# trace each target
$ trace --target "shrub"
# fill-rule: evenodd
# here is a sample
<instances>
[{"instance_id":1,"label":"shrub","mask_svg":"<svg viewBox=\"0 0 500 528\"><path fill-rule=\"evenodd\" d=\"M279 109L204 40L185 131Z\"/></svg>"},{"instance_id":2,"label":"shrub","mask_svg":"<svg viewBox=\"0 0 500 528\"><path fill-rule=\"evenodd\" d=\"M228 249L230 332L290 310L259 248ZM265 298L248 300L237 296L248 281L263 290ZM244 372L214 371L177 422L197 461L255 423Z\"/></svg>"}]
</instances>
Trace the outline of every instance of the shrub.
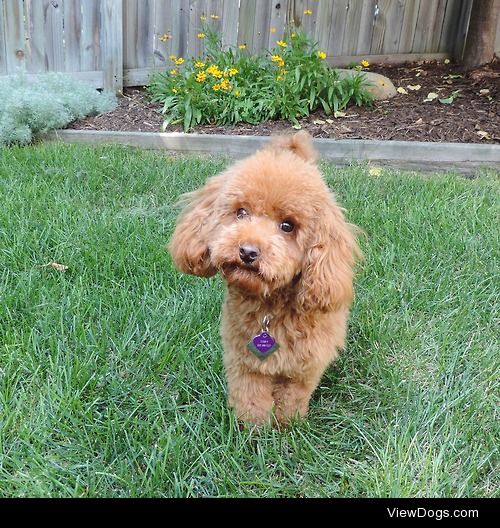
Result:
<instances>
[{"instance_id":1,"label":"shrub","mask_svg":"<svg viewBox=\"0 0 500 528\"><path fill-rule=\"evenodd\" d=\"M171 55L172 66L168 72L155 74L148 87L152 100L161 103L165 121L164 128L170 124L182 123L186 131L200 123L232 124L243 121L254 124L267 120L283 118L297 124L299 118L307 115L318 108L323 108L328 115L345 108L350 101L357 105L370 104L372 99L366 88L364 74L360 73L341 79L336 71L328 66L325 61L326 56L306 34L292 31L270 51L259 55L251 55L243 48L223 50L219 34L206 28L200 35L207 40L205 58L182 59Z\"/></svg>"},{"instance_id":2,"label":"shrub","mask_svg":"<svg viewBox=\"0 0 500 528\"><path fill-rule=\"evenodd\" d=\"M0 77L0 144L20 143L28 144L36 133L64 127L73 120L90 115L112 110L116 107L116 97L109 93L101 93L90 86L82 82L58 73L41 74L29 79L25 74L19 74Z\"/></svg>"}]
</instances>

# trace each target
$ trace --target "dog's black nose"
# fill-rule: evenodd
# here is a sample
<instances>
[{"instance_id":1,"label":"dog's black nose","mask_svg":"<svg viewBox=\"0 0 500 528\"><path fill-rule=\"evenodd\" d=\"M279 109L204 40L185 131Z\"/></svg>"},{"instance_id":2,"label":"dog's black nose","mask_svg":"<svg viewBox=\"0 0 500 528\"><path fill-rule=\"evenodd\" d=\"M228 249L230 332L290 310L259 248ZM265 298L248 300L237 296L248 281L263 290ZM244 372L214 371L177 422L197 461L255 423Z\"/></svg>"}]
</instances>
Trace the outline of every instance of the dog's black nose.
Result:
<instances>
[{"instance_id":1,"label":"dog's black nose","mask_svg":"<svg viewBox=\"0 0 500 528\"><path fill-rule=\"evenodd\" d=\"M247 244L249 245L244 245L240 246L239 250L239 254L242 261L246 264L251 264L259 257L260 253L259 249L257 247Z\"/></svg>"}]
</instances>

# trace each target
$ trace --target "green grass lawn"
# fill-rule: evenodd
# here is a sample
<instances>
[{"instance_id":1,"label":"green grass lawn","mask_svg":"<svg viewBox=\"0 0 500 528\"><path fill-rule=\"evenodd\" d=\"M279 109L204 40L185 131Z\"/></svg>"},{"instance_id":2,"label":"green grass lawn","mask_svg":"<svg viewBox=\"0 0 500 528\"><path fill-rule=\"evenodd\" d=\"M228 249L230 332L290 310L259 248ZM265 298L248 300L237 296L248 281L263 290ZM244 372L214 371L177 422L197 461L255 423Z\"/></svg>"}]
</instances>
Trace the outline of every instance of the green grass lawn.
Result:
<instances>
[{"instance_id":1,"label":"green grass lawn","mask_svg":"<svg viewBox=\"0 0 500 528\"><path fill-rule=\"evenodd\" d=\"M498 425L495 421L499 373L499 341L494 319L498 314L499 196L498 173L484 171L472 181L453 174L425 176L414 173L385 172L374 178L363 165L342 169L323 164L324 173L352 221L362 227L368 236L362 243L366 258L359 271L347 347L338 362L328 370L314 396L308 420L284 431L239 429L227 407L218 328L223 286L219 278L204 280L176 273L165 249L177 212L172 205L180 193L194 188L227 165L225 160L174 157L120 147L97 147L50 145L0 150L0 496L343 496L498 496ZM52 260L70 267L65 273L44 265Z\"/></svg>"}]
</instances>

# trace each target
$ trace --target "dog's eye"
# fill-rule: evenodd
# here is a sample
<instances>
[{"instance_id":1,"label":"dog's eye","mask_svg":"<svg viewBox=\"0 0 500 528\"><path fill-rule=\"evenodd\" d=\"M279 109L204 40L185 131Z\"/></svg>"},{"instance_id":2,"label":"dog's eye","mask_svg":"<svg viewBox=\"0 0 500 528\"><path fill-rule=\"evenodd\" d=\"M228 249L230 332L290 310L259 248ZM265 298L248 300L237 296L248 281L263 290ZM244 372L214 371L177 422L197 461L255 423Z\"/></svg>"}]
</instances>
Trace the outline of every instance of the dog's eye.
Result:
<instances>
[{"instance_id":1,"label":"dog's eye","mask_svg":"<svg viewBox=\"0 0 500 528\"><path fill-rule=\"evenodd\" d=\"M288 233L292 232L294 228L294 224L290 221L283 221L279 226L281 230L287 233Z\"/></svg>"},{"instance_id":2,"label":"dog's eye","mask_svg":"<svg viewBox=\"0 0 500 528\"><path fill-rule=\"evenodd\" d=\"M248 212L243 208L239 208L236 213L237 218L240 219L241 219L248 216Z\"/></svg>"}]
</instances>

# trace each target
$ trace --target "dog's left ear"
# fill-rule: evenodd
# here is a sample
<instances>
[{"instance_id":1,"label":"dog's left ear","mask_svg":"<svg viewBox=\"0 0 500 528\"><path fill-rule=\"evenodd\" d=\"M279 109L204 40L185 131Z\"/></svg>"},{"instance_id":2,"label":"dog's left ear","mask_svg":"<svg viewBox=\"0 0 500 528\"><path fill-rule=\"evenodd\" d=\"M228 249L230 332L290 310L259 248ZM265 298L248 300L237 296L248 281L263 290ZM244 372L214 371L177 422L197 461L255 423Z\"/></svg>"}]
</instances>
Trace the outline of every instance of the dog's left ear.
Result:
<instances>
[{"instance_id":1,"label":"dog's left ear","mask_svg":"<svg viewBox=\"0 0 500 528\"><path fill-rule=\"evenodd\" d=\"M298 285L297 303L305 311L334 311L350 305L353 298L353 285L354 267L357 259L361 257L361 252L355 238L356 227L347 223L344 217L343 211L335 202L333 196L329 196L327 202L323 208L314 233L311 234L310 241L304 255L301 278Z\"/></svg>"}]
</instances>

